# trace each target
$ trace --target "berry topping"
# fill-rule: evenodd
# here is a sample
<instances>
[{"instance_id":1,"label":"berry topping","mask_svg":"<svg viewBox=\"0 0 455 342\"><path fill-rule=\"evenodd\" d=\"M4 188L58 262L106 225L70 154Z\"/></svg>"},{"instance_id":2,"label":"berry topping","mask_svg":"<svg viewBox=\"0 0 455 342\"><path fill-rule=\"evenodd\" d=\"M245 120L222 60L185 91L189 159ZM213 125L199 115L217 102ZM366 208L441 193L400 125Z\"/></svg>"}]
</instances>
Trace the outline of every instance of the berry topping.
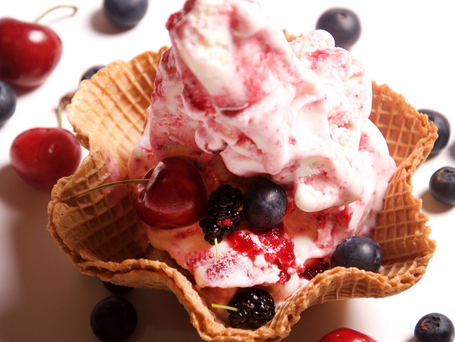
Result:
<instances>
[{"instance_id":1,"label":"berry topping","mask_svg":"<svg viewBox=\"0 0 455 342\"><path fill-rule=\"evenodd\" d=\"M304 272L299 274L300 277L309 280L313 279L317 274L322 273L330 268L329 264L322 259L309 259L304 263L305 268Z\"/></svg>"},{"instance_id":2,"label":"berry topping","mask_svg":"<svg viewBox=\"0 0 455 342\"><path fill-rule=\"evenodd\" d=\"M429 187L430 192L435 199L440 202L449 205L455 205L455 168L451 167L442 167L435 172L430 178Z\"/></svg>"},{"instance_id":3,"label":"berry topping","mask_svg":"<svg viewBox=\"0 0 455 342\"><path fill-rule=\"evenodd\" d=\"M283 188L274 182L268 180L264 180L252 185L244 197L244 215L247 221L255 228L268 229L276 226L283 220L287 210L287 195Z\"/></svg>"},{"instance_id":4,"label":"berry topping","mask_svg":"<svg viewBox=\"0 0 455 342\"><path fill-rule=\"evenodd\" d=\"M16 96L14 91L9 85L2 81L0 81L0 124L6 122L14 114L16 107Z\"/></svg>"},{"instance_id":5,"label":"berry topping","mask_svg":"<svg viewBox=\"0 0 455 342\"><path fill-rule=\"evenodd\" d=\"M93 332L101 341L122 341L128 338L133 333L136 328L138 319L136 310L132 304L125 298L118 296L110 296L100 301L94 308L91 313L90 322Z\"/></svg>"},{"instance_id":6,"label":"berry topping","mask_svg":"<svg viewBox=\"0 0 455 342\"><path fill-rule=\"evenodd\" d=\"M103 284L105 288L109 291L114 294L121 295L125 294L133 290L135 288L126 286L119 285L109 282L104 282L103 280Z\"/></svg>"},{"instance_id":7,"label":"berry topping","mask_svg":"<svg viewBox=\"0 0 455 342\"><path fill-rule=\"evenodd\" d=\"M104 13L109 20L115 25L128 28L133 26L140 22L146 14L148 6L148 0L104 0L103 5L103 9Z\"/></svg>"},{"instance_id":8,"label":"berry topping","mask_svg":"<svg viewBox=\"0 0 455 342\"><path fill-rule=\"evenodd\" d=\"M360 36L361 30L361 25L360 20L356 13L348 9L342 8L332 8L323 13L318 20L316 26L317 29L322 29L328 31L334 38L336 46L349 50L353 44L357 41Z\"/></svg>"},{"instance_id":9,"label":"berry topping","mask_svg":"<svg viewBox=\"0 0 455 342\"><path fill-rule=\"evenodd\" d=\"M382 252L378 243L369 237L361 236L353 236L338 245L332 255L331 260L331 267L341 266L347 268L354 267L368 271L376 272L378 271L382 261Z\"/></svg>"},{"instance_id":10,"label":"berry topping","mask_svg":"<svg viewBox=\"0 0 455 342\"><path fill-rule=\"evenodd\" d=\"M376 340L358 331L348 328L340 328L333 331L325 335L321 338L319 342L377 342Z\"/></svg>"},{"instance_id":11,"label":"berry topping","mask_svg":"<svg viewBox=\"0 0 455 342\"><path fill-rule=\"evenodd\" d=\"M437 129L438 137L435 142L432 150L429 155L435 155L439 153L443 149L447 146L450 136L451 131L449 122L447 118L442 114L436 111L427 109L418 109L419 112L427 115L429 120L433 122Z\"/></svg>"},{"instance_id":12,"label":"berry topping","mask_svg":"<svg viewBox=\"0 0 455 342\"><path fill-rule=\"evenodd\" d=\"M159 162L154 169L149 171L144 178L150 178L147 185L138 185L133 197L133 204L136 212L141 219L147 224L153 227L161 229L169 229L188 226L200 220L203 216L207 201L207 194L204 182L198 170L190 161L176 157L168 157Z\"/></svg>"},{"instance_id":13,"label":"berry topping","mask_svg":"<svg viewBox=\"0 0 455 342\"><path fill-rule=\"evenodd\" d=\"M419 320L415 328L414 333L414 337L417 342L452 342L454 339L454 326L450 319L444 315L439 313L432 313L424 316Z\"/></svg>"},{"instance_id":14,"label":"berry topping","mask_svg":"<svg viewBox=\"0 0 455 342\"><path fill-rule=\"evenodd\" d=\"M210 196L205 213L206 217L200 221L200 225L205 235L204 237L211 245L215 244L215 238L218 243L222 241L222 236L226 236L232 233L240 221L241 215L243 208L242 198L243 196L241 192L238 188L234 188L227 184L219 186Z\"/></svg>"},{"instance_id":15,"label":"berry topping","mask_svg":"<svg viewBox=\"0 0 455 342\"><path fill-rule=\"evenodd\" d=\"M257 288L249 288L241 293L229 303L229 306L236 308L238 310L229 310L229 319L232 327L244 329L256 329L262 326L271 320L275 314L275 304L273 298L269 293Z\"/></svg>"}]
</instances>

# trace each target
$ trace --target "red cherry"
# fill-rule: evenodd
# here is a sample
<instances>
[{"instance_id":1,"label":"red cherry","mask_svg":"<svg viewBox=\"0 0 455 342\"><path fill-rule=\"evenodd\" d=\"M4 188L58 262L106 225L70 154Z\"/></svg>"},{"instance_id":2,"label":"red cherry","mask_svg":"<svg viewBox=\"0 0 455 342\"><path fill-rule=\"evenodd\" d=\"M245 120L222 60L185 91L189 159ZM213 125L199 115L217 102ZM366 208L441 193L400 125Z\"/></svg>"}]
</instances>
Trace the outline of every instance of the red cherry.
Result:
<instances>
[{"instance_id":1,"label":"red cherry","mask_svg":"<svg viewBox=\"0 0 455 342\"><path fill-rule=\"evenodd\" d=\"M22 133L16 137L11 146L10 153L10 161L13 168L19 176L36 189L47 192L50 191L59 178L73 174L79 165L81 160L81 147L76 141L73 134L66 130L61 128L33 128Z\"/></svg>"},{"instance_id":2,"label":"red cherry","mask_svg":"<svg viewBox=\"0 0 455 342\"><path fill-rule=\"evenodd\" d=\"M346 328L341 328L333 331L327 334L321 338L319 342L376 342L378 341L364 334L352 329Z\"/></svg>"},{"instance_id":3,"label":"red cherry","mask_svg":"<svg viewBox=\"0 0 455 342\"><path fill-rule=\"evenodd\" d=\"M208 201L206 188L203 180L199 172L191 162L177 157L170 157L164 159L157 164L155 168L146 175L145 178L151 177L147 185L138 185L133 199L133 203L136 211L140 218L147 224L156 228L167 229L182 227L190 225L196 222L202 218Z\"/></svg>"},{"instance_id":4,"label":"red cherry","mask_svg":"<svg viewBox=\"0 0 455 342\"><path fill-rule=\"evenodd\" d=\"M11 85L23 87L35 87L41 84L51 73L60 61L62 54L62 43L58 35L51 29L47 27L36 23L36 21L32 23L24 22L11 18L2 18L0 21L0 79ZM54 9L63 6L59 6L52 9Z\"/></svg>"}]
</instances>

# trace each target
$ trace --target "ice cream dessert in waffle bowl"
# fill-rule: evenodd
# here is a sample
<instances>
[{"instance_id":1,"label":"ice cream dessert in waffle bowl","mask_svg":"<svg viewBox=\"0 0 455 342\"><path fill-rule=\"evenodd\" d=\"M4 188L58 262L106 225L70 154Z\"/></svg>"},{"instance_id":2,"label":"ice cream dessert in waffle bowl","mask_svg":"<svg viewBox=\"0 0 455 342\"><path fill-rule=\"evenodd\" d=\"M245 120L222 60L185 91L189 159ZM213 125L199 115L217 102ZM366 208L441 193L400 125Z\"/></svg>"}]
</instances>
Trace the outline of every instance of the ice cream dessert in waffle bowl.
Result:
<instances>
[{"instance_id":1,"label":"ice cream dessert in waffle bowl","mask_svg":"<svg viewBox=\"0 0 455 342\"><path fill-rule=\"evenodd\" d=\"M398 294L411 287L421 279L435 250L435 243L429 236L428 217L420 211L422 201L412 196L412 176L428 155L437 136L435 126L386 85L379 85L369 80L359 62L346 51L334 47L330 36L319 31L296 37L274 30L261 14L254 16L258 4L248 1L187 1L182 11L171 16L167 24L173 47L143 53L129 62L115 61L87 81L83 81L67 110L78 141L90 152L74 175L59 180L52 192L48 229L72 262L82 273L121 285L172 291L188 312L191 322L203 339L217 341L277 341L287 336L303 310L316 304L352 298L381 298ZM78 197L82 192L108 183L145 176L152 169L154 173L165 158L180 158L197 169L209 195L226 182L244 194L261 178L282 185L288 201L284 219L270 228L259 228L243 218L236 228L220 238L215 246L206 238L200 223L204 217L176 226L147 225L139 216L136 205L138 186L132 185L110 187ZM311 261L330 263L330 256L337 245L351 235L369 235L381 246L383 263L376 273L352 267L328 267L310 276L303 276ZM226 304L244 288L261 288L272 294L277 308L272 319L257 329L232 328L223 309L214 309L211 304ZM221 51L212 49L211 34L219 44L231 30L240 33ZM285 142L273 140L278 125L286 134L279 135ZM202 17L211 35L199 27ZM318 145L335 153L320 152ZM191 49L202 41L203 49ZM255 66L264 62L270 69ZM314 145L308 139L312 136L318 143ZM254 116L260 110L261 121ZM220 25L226 19L231 25ZM277 118L275 112L286 112Z\"/></svg>"}]
</instances>

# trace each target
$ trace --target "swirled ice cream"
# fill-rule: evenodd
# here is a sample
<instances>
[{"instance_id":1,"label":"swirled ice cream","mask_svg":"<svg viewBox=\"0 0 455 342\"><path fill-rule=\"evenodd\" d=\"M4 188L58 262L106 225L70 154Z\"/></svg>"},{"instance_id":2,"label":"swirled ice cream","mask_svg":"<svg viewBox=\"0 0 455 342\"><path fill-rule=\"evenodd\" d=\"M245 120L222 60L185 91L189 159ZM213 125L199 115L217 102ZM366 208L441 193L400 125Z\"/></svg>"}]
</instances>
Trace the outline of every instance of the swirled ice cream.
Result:
<instances>
[{"instance_id":1,"label":"swirled ice cream","mask_svg":"<svg viewBox=\"0 0 455 342\"><path fill-rule=\"evenodd\" d=\"M390 178L396 167L381 133L368 119L371 107L371 82L361 64L348 51L334 47L334 39L326 31L314 31L289 42L255 0L187 0L182 10L172 15L167 23L172 45L164 54L158 69L147 123L142 136L131 155L129 165L130 178L141 177L162 159L172 156L183 156L192 160L201 173L209 194L220 184L227 183L244 191L259 177L271 179L285 188L288 199L288 211L282 223L268 230L259 230L243 220L235 232L226 237L218 246L220 258L216 258L215 247L206 242L198 221L191 226L171 229L147 228L147 236L151 246L150 257L168 257L186 271L194 281L195 287L208 302L228 303L238 287L266 286L278 304L309 281L302 275L311 260L329 258L335 247L351 235L370 235Z\"/></svg>"}]
</instances>

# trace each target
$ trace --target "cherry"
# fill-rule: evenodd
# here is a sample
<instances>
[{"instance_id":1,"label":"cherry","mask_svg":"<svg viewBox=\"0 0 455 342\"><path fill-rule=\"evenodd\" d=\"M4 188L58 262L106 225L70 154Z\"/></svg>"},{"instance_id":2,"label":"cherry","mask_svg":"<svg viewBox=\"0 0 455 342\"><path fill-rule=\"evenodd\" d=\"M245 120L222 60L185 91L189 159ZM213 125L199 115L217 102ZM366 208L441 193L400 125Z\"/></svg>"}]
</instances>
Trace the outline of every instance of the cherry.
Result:
<instances>
[{"instance_id":1,"label":"cherry","mask_svg":"<svg viewBox=\"0 0 455 342\"><path fill-rule=\"evenodd\" d=\"M31 23L21 21L11 18L4 18L0 19L0 79L12 85L23 87L31 88L39 86L52 72L60 61L62 53L62 43L58 35L51 29L37 23L43 16L52 10L61 7L72 7L76 12L77 8L73 6L58 6L51 9Z\"/></svg>"},{"instance_id":2,"label":"cherry","mask_svg":"<svg viewBox=\"0 0 455 342\"><path fill-rule=\"evenodd\" d=\"M56 128L33 128L26 131L17 136L13 142L10 149L10 161L13 168L19 176L36 189L47 192L50 191L59 178L73 174L79 165L81 160L81 147L76 141L73 134L64 129L55 127Z\"/></svg>"},{"instance_id":3,"label":"cherry","mask_svg":"<svg viewBox=\"0 0 455 342\"><path fill-rule=\"evenodd\" d=\"M333 331L327 334L321 338L319 342L377 342L376 340L364 334L352 329L346 328L341 328Z\"/></svg>"},{"instance_id":4,"label":"cherry","mask_svg":"<svg viewBox=\"0 0 455 342\"><path fill-rule=\"evenodd\" d=\"M204 212L208 201L207 192L201 176L195 166L189 161L176 157L168 157L159 162L154 169L148 172L144 178L150 178L147 185L137 185L137 189L133 197L133 204L138 215L144 222L153 227L163 229L168 229L182 227L190 225L198 221L204 216Z\"/></svg>"}]
</instances>

